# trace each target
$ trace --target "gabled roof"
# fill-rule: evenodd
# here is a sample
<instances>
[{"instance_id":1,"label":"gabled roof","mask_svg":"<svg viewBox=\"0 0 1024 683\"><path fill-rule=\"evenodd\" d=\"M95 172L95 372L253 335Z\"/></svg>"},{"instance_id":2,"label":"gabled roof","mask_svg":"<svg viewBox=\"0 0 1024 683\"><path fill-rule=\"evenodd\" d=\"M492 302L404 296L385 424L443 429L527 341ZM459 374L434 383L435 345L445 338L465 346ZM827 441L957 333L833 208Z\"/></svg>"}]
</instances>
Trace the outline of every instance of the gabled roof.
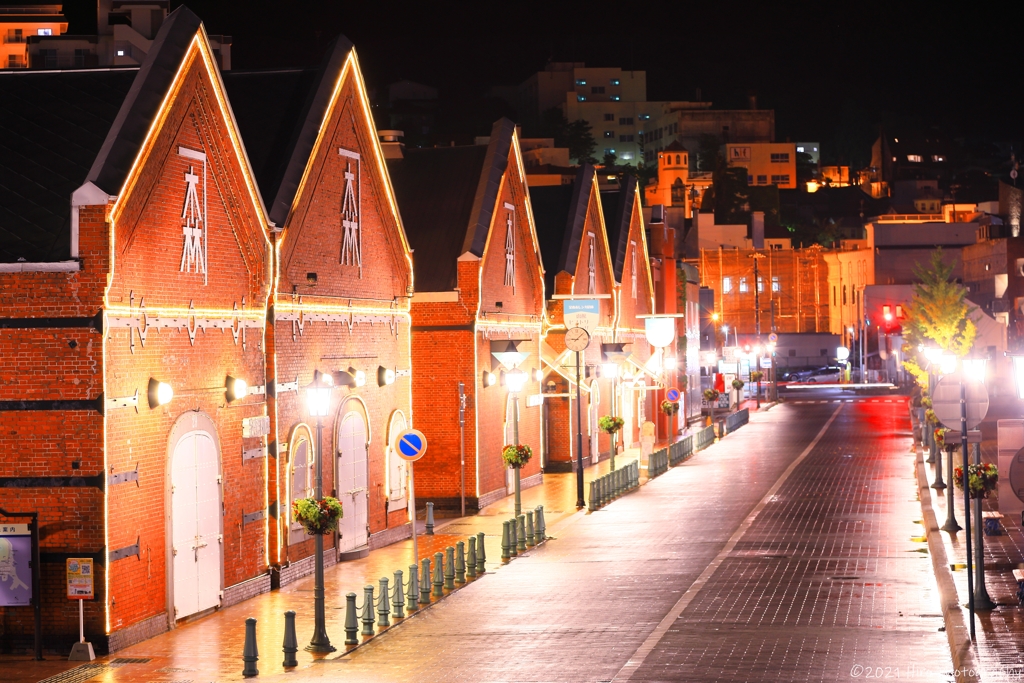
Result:
<instances>
[{"instance_id":1,"label":"gabled roof","mask_svg":"<svg viewBox=\"0 0 1024 683\"><path fill-rule=\"evenodd\" d=\"M678 140L674 140L666 146L662 151L667 152L674 152L679 151L688 152L688 149Z\"/></svg>"},{"instance_id":2,"label":"gabled roof","mask_svg":"<svg viewBox=\"0 0 1024 683\"><path fill-rule=\"evenodd\" d=\"M578 169L573 185L543 186L531 189L530 195L545 272L545 285L547 293L553 293L555 274L564 271L574 276L583 239L583 234L595 169L588 164Z\"/></svg>"},{"instance_id":3,"label":"gabled roof","mask_svg":"<svg viewBox=\"0 0 1024 683\"><path fill-rule=\"evenodd\" d=\"M119 193L177 74L187 50L201 27L201 20L184 5L167 16L158 32L144 62L127 94L100 150L85 178L112 196Z\"/></svg>"},{"instance_id":4,"label":"gabled roof","mask_svg":"<svg viewBox=\"0 0 1024 683\"><path fill-rule=\"evenodd\" d=\"M502 176L508 167L515 127L512 121L502 118L493 125L489 145L414 149L405 149L403 158L388 159L388 166L409 244L412 250L417 291L451 291L457 284L457 259L467 253L482 258L497 201Z\"/></svg>"},{"instance_id":5,"label":"gabled roof","mask_svg":"<svg viewBox=\"0 0 1024 683\"><path fill-rule=\"evenodd\" d=\"M635 177L626 175L618 191L605 191L601 193L604 216L613 265L615 281L621 283L626 253L628 248L629 230L637 194L636 189L637 182Z\"/></svg>"},{"instance_id":6,"label":"gabled roof","mask_svg":"<svg viewBox=\"0 0 1024 683\"><path fill-rule=\"evenodd\" d=\"M71 233L70 216L72 195L83 183L138 72L137 68L71 71L34 71L0 72L0 262L52 262L70 259Z\"/></svg>"},{"instance_id":7,"label":"gabled roof","mask_svg":"<svg viewBox=\"0 0 1024 683\"><path fill-rule=\"evenodd\" d=\"M226 72L223 77L234 114L257 179L262 197L272 223L280 229L286 222L321 129L346 59L354 46L345 36L338 36L318 70L278 70L255 72Z\"/></svg>"}]
</instances>

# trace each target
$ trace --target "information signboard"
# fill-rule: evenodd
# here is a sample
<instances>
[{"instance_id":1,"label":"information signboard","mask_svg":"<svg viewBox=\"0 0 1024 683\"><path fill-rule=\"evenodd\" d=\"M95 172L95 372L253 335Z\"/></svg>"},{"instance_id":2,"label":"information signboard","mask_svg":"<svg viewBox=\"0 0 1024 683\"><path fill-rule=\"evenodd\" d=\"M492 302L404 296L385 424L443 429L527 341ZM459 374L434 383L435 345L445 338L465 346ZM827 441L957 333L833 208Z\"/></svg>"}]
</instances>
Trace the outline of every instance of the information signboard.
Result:
<instances>
[{"instance_id":1,"label":"information signboard","mask_svg":"<svg viewBox=\"0 0 1024 683\"><path fill-rule=\"evenodd\" d=\"M591 333L598 327L600 315L600 300L566 299L563 303L563 318L567 329L574 327L582 327Z\"/></svg>"},{"instance_id":2,"label":"information signboard","mask_svg":"<svg viewBox=\"0 0 1024 683\"><path fill-rule=\"evenodd\" d=\"M32 553L32 539L29 524L0 524L0 607L15 606L27 606L32 604L32 577L31 563Z\"/></svg>"},{"instance_id":3,"label":"information signboard","mask_svg":"<svg viewBox=\"0 0 1024 683\"><path fill-rule=\"evenodd\" d=\"M67 558L66 563L67 598L74 600L89 600L94 599L94 583L93 560L89 558Z\"/></svg>"}]
</instances>

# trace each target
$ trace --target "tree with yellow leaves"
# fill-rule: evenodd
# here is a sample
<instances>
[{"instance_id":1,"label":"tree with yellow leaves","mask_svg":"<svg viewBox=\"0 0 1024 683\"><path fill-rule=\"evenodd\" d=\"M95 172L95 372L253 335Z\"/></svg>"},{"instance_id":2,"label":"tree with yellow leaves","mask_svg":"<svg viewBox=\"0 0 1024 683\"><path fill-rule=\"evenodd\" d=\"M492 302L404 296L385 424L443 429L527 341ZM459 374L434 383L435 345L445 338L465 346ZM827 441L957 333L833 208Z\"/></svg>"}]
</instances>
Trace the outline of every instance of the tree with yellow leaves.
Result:
<instances>
[{"instance_id":1,"label":"tree with yellow leaves","mask_svg":"<svg viewBox=\"0 0 1024 683\"><path fill-rule=\"evenodd\" d=\"M942 248L937 248L932 254L928 268L918 264L915 268L915 276L919 281L914 287L914 295L907 309L903 327L903 335L906 342L904 367L913 375L923 390L928 391L928 373L922 366L923 353L919 349L929 346L936 346L961 358L971 350L978 330L969 315L975 310L966 300L967 290L952 279L955 261L948 263L943 259Z\"/></svg>"}]
</instances>

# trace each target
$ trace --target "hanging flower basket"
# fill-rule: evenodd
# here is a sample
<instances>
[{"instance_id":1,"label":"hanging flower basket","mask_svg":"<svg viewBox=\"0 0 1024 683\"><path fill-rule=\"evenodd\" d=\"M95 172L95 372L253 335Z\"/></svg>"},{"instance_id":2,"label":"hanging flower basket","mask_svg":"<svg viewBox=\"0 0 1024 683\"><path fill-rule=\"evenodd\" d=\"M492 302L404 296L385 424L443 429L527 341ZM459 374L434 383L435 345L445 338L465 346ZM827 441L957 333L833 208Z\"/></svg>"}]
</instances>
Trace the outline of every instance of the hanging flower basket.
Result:
<instances>
[{"instance_id":1,"label":"hanging flower basket","mask_svg":"<svg viewBox=\"0 0 1024 683\"><path fill-rule=\"evenodd\" d=\"M738 390L742 389L744 385L743 381L739 379L735 379L731 382L733 389Z\"/></svg>"},{"instance_id":2,"label":"hanging flower basket","mask_svg":"<svg viewBox=\"0 0 1024 683\"><path fill-rule=\"evenodd\" d=\"M713 405L717 401L720 395L720 392L714 389L705 389L703 394L704 399Z\"/></svg>"},{"instance_id":3,"label":"hanging flower basket","mask_svg":"<svg viewBox=\"0 0 1024 683\"><path fill-rule=\"evenodd\" d=\"M969 494L972 499L987 498L996 489L998 481L998 474L997 467L989 462L978 465L972 464L968 465L968 476ZM963 491L963 467L956 467L954 471L954 482L957 489Z\"/></svg>"},{"instance_id":4,"label":"hanging flower basket","mask_svg":"<svg viewBox=\"0 0 1024 683\"><path fill-rule=\"evenodd\" d=\"M673 415L677 413L679 409L679 403L665 400L660 405L662 411L665 415L669 416Z\"/></svg>"},{"instance_id":5,"label":"hanging flower basket","mask_svg":"<svg viewBox=\"0 0 1024 683\"><path fill-rule=\"evenodd\" d=\"M293 513L295 520L301 523L308 535L329 535L336 531L339 519L343 517L342 504L335 498L329 496L319 500L312 498L304 498L295 500L293 504Z\"/></svg>"},{"instance_id":6,"label":"hanging flower basket","mask_svg":"<svg viewBox=\"0 0 1024 683\"><path fill-rule=\"evenodd\" d=\"M599 418L598 425L601 430L609 434L613 434L620 430L624 424L623 418L607 415Z\"/></svg>"},{"instance_id":7,"label":"hanging flower basket","mask_svg":"<svg viewBox=\"0 0 1024 683\"><path fill-rule=\"evenodd\" d=\"M754 371L750 373L750 380L753 382L760 382L764 377L764 373L761 371Z\"/></svg>"},{"instance_id":8,"label":"hanging flower basket","mask_svg":"<svg viewBox=\"0 0 1024 683\"><path fill-rule=\"evenodd\" d=\"M946 445L945 440L945 436L946 432L951 431L946 428L942 427L938 427L933 430L934 438L936 444L939 448L943 448Z\"/></svg>"},{"instance_id":9,"label":"hanging flower basket","mask_svg":"<svg viewBox=\"0 0 1024 683\"><path fill-rule=\"evenodd\" d=\"M516 445L507 445L503 448L502 455L502 459L506 466L515 469L519 469L526 465L532 456L532 450L528 445L522 444Z\"/></svg>"},{"instance_id":10,"label":"hanging flower basket","mask_svg":"<svg viewBox=\"0 0 1024 683\"><path fill-rule=\"evenodd\" d=\"M931 398L927 396L923 396L920 400L921 406L927 409L932 408L932 402Z\"/></svg>"},{"instance_id":11,"label":"hanging flower basket","mask_svg":"<svg viewBox=\"0 0 1024 683\"><path fill-rule=\"evenodd\" d=\"M936 414L933 409L929 408L925 410L925 418L928 423L932 425L938 425L939 421Z\"/></svg>"}]
</instances>

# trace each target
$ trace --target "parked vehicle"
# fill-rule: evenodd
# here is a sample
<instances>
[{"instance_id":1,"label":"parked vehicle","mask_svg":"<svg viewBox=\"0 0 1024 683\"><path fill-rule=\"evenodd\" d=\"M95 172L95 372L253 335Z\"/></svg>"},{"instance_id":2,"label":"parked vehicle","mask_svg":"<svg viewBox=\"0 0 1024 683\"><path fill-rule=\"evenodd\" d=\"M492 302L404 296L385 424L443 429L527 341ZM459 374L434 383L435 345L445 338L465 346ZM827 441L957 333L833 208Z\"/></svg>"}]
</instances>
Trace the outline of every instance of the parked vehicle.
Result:
<instances>
[{"instance_id":1,"label":"parked vehicle","mask_svg":"<svg viewBox=\"0 0 1024 683\"><path fill-rule=\"evenodd\" d=\"M811 372L805 378L798 380L808 383L830 383L839 382L842 376L842 369L834 366L823 367Z\"/></svg>"}]
</instances>

